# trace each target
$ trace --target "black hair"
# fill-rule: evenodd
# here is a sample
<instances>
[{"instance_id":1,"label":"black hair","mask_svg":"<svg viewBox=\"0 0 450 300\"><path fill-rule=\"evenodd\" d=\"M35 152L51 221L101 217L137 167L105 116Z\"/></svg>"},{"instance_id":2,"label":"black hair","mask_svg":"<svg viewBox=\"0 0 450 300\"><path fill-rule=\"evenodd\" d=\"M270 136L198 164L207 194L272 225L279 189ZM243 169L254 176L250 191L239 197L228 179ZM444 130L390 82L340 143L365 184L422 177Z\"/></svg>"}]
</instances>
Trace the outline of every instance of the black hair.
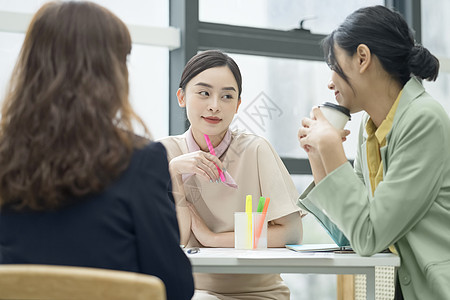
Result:
<instances>
[{"instance_id":1,"label":"black hair","mask_svg":"<svg viewBox=\"0 0 450 300\"><path fill-rule=\"evenodd\" d=\"M410 79L411 75L431 81L436 80L439 70L439 60L420 44L415 43L413 34L403 17L398 13L391 10L383 6L372 6L359 9L348 16L343 23L322 41L322 45L325 55L325 59L330 68L341 76L348 84L348 79L335 59L334 46L336 45L345 50L347 54L351 56L356 52L358 45L365 44L370 49L371 53L377 56L383 68L403 85Z\"/></svg>"},{"instance_id":2,"label":"black hair","mask_svg":"<svg viewBox=\"0 0 450 300\"><path fill-rule=\"evenodd\" d=\"M179 88L185 90L186 86L189 82L189 81L200 73L210 68L226 66L230 69L237 83L238 87L238 99L240 98L242 91L242 77L238 66L234 60L226 54L218 50L208 50L199 53L192 57L187 63L182 74L179 86Z\"/></svg>"}]
</instances>

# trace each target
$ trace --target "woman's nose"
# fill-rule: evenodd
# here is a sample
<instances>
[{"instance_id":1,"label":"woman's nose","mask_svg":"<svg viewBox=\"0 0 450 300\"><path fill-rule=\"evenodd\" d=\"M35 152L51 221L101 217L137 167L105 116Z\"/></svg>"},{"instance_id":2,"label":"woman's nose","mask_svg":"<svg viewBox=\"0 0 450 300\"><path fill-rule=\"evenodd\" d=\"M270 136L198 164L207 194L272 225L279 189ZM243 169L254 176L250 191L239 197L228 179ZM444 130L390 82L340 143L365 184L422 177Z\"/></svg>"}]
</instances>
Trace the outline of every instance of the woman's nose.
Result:
<instances>
[{"instance_id":1,"label":"woman's nose","mask_svg":"<svg viewBox=\"0 0 450 300\"><path fill-rule=\"evenodd\" d=\"M209 101L208 110L215 112L215 111L219 111L220 109L219 101L221 101L215 97L214 97Z\"/></svg>"},{"instance_id":2,"label":"woman's nose","mask_svg":"<svg viewBox=\"0 0 450 300\"><path fill-rule=\"evenodd\" d=\"M335 89L335 85L333 81L331 79L328 84L328 88L331 90L334 90Z\"/></svg>"}]
</instances>

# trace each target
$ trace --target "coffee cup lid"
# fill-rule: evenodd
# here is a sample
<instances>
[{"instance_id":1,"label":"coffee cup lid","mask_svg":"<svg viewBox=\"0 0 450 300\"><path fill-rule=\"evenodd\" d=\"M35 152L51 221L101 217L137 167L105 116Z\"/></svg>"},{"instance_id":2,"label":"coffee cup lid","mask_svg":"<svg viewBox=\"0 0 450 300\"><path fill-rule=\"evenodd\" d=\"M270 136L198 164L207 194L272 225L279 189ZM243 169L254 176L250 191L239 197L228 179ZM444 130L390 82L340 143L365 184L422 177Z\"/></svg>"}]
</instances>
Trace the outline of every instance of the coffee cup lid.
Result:
<instances>
[{"instance_id":1,"label":"coffee cup lid","mask_svg":"<svg viewBox=\"0 0 450 300\"><path fill-rule=\"evenodd\" d=\"M351 118L350 111L346 107L342 106L329 102L324 102L326 103L321 104L321 106L329 107L337 110L343 113L349 117L349 121Z\"/></svg>"}]
</instances>

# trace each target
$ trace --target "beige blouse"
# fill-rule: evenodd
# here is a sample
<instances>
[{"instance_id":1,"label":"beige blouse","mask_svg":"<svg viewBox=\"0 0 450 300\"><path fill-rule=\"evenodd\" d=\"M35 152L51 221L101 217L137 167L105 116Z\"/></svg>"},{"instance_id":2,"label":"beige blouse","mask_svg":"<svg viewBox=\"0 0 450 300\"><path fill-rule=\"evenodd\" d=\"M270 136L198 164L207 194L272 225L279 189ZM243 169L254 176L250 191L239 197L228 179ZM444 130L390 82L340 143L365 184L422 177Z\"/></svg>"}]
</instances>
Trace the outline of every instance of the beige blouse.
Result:
<instances>
[{"instance_id":1,"label":"beige blouse","mask_svg":"<svg viewBox=\"0 0 450 300\"><path fill-rule=\"evenodd\" d=\"M253 212L257 210L258 201L260 196L272 198L267 213L269 222L300 210L296 203L299 195L287 170L275 150L264 138L251 134L246 133L232 132L230 145L220 158L229 174L233 177L238 186L237 190L224 184L212 183L205 179L195 176L191 176L183 182L180 175L173 183L173 190L175 199L178 205L182 205L183 201L188 201L192 203L208 227L215 233L234 231L234 212L244 212L246 195L252 195ZM249 296L260 297L267 297L275 299L289 299L289 291L278 274L204 274L194 273L196 289L209 291L230 296L239 300L239 294L245 295L247 300ZM169 137L159 140L166 146L169 161L173 158L189 152L186 142L186 136L190 131L182 135ZM189 240L187 247L202 246L192 233Z\"/></svg>"}]
</instances>

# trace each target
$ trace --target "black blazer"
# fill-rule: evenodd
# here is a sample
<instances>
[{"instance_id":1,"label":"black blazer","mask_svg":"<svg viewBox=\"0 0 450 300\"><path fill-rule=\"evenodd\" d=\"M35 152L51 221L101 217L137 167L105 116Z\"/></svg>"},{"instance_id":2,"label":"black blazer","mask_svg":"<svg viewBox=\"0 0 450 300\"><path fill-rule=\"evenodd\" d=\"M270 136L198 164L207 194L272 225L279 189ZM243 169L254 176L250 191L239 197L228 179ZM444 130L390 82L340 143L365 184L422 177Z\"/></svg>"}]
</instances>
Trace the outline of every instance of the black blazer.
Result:
<instances>
[{"instance_id":1,"label":"black blazer","mask_svg":"<svg viewBox=\"0 0 450 300\"><path fill-rule=\"evenodd\" d=\"M0 264L41 264L64 265L93 267L138 272L157 276L165 283L168 299L191 299L194 292L194 286L190 262L180 247L179 234L174 202L170 195L171 185L165 148L159 143L151 143L140 150L135 150L129 166L118 179L100 194L84 197L75 205L53 212L24 212L18 213L5 208L0 213Z\"/></svg>"}]
</instances>

